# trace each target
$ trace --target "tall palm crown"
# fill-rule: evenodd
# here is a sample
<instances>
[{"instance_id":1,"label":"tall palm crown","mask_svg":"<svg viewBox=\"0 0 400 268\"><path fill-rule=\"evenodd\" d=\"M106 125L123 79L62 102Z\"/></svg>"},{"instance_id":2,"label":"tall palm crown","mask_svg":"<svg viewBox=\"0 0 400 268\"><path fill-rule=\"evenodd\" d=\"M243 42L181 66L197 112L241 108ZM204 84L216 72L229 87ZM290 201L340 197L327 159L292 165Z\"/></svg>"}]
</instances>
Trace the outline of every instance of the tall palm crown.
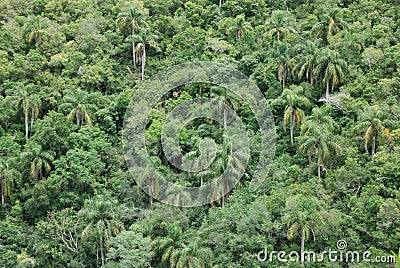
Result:
<instances>
[{"instance_id":1,"label":"tall palm crown","mask_svg":"<svg viewBox=\"0 0 400 268\"><path fill-rule=\"evenodd\" d=\"M304 262L304 245L305 241L309 239L312 233L315 241L315 231L317 227L321 220L319 213L321 207L319 203L317 198L313 197L304 196L299 194L291 197L287 198L283 218L283 222L287 224L288 230L287 236L290 241L299 235L301 239L301 262Z\"/></svg>"},{"instance_id":2,"label":"tall palm crown","mask_svg":"<svg viewBox=\"0 0 400 268\"><path fill-rule=\"evenodd\" d=\"M178 268L202 268L211 267L212 253L211 249L200 246L200 242L197 240L192 242L187 245L185 244L180 248L174 251L171 257L171 262L170 260L171 267Z\"/></svg>"},{"instance_id":3,"label":"tall palm crown","mask_svg":"<svg viewBox=\"0 0 400 268\"><path fill-rule=\"evenodd\" d=\"M286 130L286 126L289 122L290 130L291 144L295 143L294 142L294 129L296 124L300 124L301 121L304 116L304 111L300 108L305 107L309 107L311 103L307 98L303 96L303 87L290 86L289 89L284 89L280 97L277 99L271 102L271 106L285 106L284 110L283 123L284 130Z\"/></svg>"},{"instance_id":4,"label":"tall palm crown","mask_svg":"<svg viewBox=\"0 0 400 268\"><path fill-rule=\"evenodd\" d=\"M316 43L312 41L307 39L300 43L295 46L294 49L296 56L292 60L293 72L298 74L298 78L301 78L305 76L306 80L309 80L311 85L315 85L315 72L316 62L318 47Z\"/></svg>"},{"instance_id":5,"label":"tall palm crown","mask_svg":"<svg viewBox=\"0 0 400 268\"><path fill-rule=\"evenodd\" d=\"M321 168L326 160L330 157L340 152L341 148L337 142L336 136L333 134L334 130L338 128L338 124L328 115L326 115L326 111L322 108L313 108L312 115L307 118L308 120L302 125L301 129L301 133L299 151L308 154L310 163L313 155L317 159L318 177L319 179L321 176Z\"/></svg>"},{"instance_id":6,"label":"tall palm crown","mask_svg":"<svg viewBox=\"0 0 400 268\"><path fill-rule=\"evenodd\" d=\"M33 43L37 44L41 43L43 33L45 28L49 27L49 19L39 16L29 16L26 24L25 29L26 42L29 43Z\"/></svg>"},{"instance_id":7,"label":"tall palm crown","mask_svg":"<svg viewBox=\"0 0 400 268\"><path fill-rule=\"evenodd\" d=\"M342 29L344 29L348 27L348 23L342 19L341 14L341 9L339 8L329 8L325 10L323 14L321 14L320 21L314 25L311 31L317 39L318 36L326 42L328 41L329 36L332 36L336 34Z\"/></svg>"},{"instance_id":8,"label":"tall palm crown","mask_svg":"<svg viewBox=\"0 0 400 268\"><path fill-rule=\"evenodd\" d=\"M86 123L90 126L92 126L92 116L97 108L93 103L94 95L80 89L79 89L75 91L70 91L64 96L63 100L63 104L60 105L60 109L69 111L67 116L67 120L70 121L75 117L77 126L83 126L84 123Z\"/></svg>"},{"instance_id":9,"label":"tall palm crown","mask_svg":"<svg viewBox=\"0 0 400 268\"><path fill-rule=\"evenodd\" d=\"M296 31L294 27L295 21L294 17L288 12L286 11L278 10L274 10L271 14L270 19L266 21L265 25L267 36L272 37L276 36L276 41L279 42L284 38L288 36L291 33L296 33Z\"/></svg>"},{"instance_id":10,"label":"tall palm crown","mask_svg":"<svg viewBox=\"0 0 400 268\"><path fill-rule=\"evenodd\" d=\"M267 71L271 68L276 68L277 66L277 75L278 79L282 84L282 89L284 89L289 75L291 72L291 65L292 59L291 61L293 49L291 45L288 43L284 41L280 42L278 42L274 44L274 48L271 53L272 53L272 58L275 60L268 67L267 65L266 71Z\"/></svg>"},{"instance_id":11,"label":"tall palm crown","mask_svg":"<svg viewBox=\"0 0 400 268\"><path fill-rule=\"evenodd\" d=\"M136 31L138 31L140 27L139 26L139 21L140 21L143 14L137 8L133 6L129 6L126 11L121 11L118 15L117 19L118 29L119 31L123 31L126 28L130 28L131 32L132 52L132 60L134 69L136 69L136 65L135 40Z\"/></svg>"},{"instance_id":12,"label":"tall palm crown","mask_svg":"<svg viewBox=\"0 0 400 268\"><path fill-rule=\"evenodd\" d=\"M331 50L327 48L322 48L318 53L316 59L315 75L319 80L323 84L326 86L326 91L325 95L326 99L329 99L330 91L333 92L334 86L339 84L342 80L347 67L347 63L341 58L338 52Z\"/></svg>"},{"instance_id":13,"label":"tall palm crown","mask_svg":"<svg viewBox=\"0 0 400 268\"><path fill-rule=\"evenodd\" d=\"M21 175L18 170L13 167L13 162L16 162L14 158L9 159L1 158L0 161L0 177L1 199L1 203L3 207L5 204L6 198L11 194L11 190L14 185L14 181L21 176Z\"/></svg>"},{"instance_id":14,"label":"tall palm crown","mask_svg":"<svg viewBox=\"0 0 400 268\"><path fill-rule=\"evenodd\" d=\"M232 24L228 29L228 33L230 33L234 32L236 37L236 41L238 41L242 39L246 33L248 33L252 28L250 23L245 20L245 16L242 14L238 15L237 15L235 19L234 18L231 24Z\"/></svg>"},{"instance_id":15,"label":"tall palm crown","mask_svg":"<svg viewBox=\"0 0 400 268\"><path fill-rule=\"evenodd\" d=\"M146 60L147 55L146 54L146 45L147 45L159 51L160 49L156 40L157 40L158 36L152 33L149 28L141 28L136 36L136 40L138 43L136 46L136 50L139 54L138 60L139 59L141 60L141 64L142 70L141 79L144 80L144 79Z\"/></svg>"},{"instance_id":16,"label":"tall palm crown","mask_svg":"<svg viewBox=\"0 0 400 268\"><path fill-rule=\"evenodd\" d=\"M99 195L94 199L89 199L85 201L85 205L79 212L79 216L83 218L88 223L82 232L81 237L83 242L87 241L89 237L93 237L97 239L99 244L101 259L101 264L104 265L105 261L105 253L108 239L109 239L124 229L123 223L119 221L119 213L117 201L110 198L104 197L103 195Z\"/></svg>"},{"instance_id":17,"label":"tall palm crown","mask_svg":"<svg viewBox=\"0 0 400 268\"><path fill-rule=\"evenodd\" d=\"M37 178L42 179L44 175L45 176L48 175L51 169L51 164L55 157L55 153L54 152L46 151L42 150L42 148L39 144L33 143L28 143L27 146L27 150L21 155L23 155L29 158L31 162L30 169L30 175L32 178L39 179Z\"/></svg>"},{"instance_id":18,"label":"tall palm crown","mask_svg":"<svg viewBox=\"0 0 400 268\"><path fill-rule=\"evenodd\" d=\"M353 130L356 133L362 133L364 137L364 144L365 152L369 154L369 144L371 144L371 154L375 154L378 143L378 138L384 138L389 141L392 139L389 128L385 127L384 120L387 116L382 106L377 105L369 106L367 104L358 116L358 120Z\"/></svg>"},{"instance_id":19,"label":"tall palm crown","mask_svg":"<svg viewBox=\"0 0 400 268\"><path fill-rule=\"evenodd\" d=\"M33 125L34 118L37 118L39 114L39 110L41 105L41 101L38 95L31 93L31 86L21 86L16 87L15 91L13 91L12 95L6 97L7 101L16 106L21 108L23 112L25 119L25 136L27 140L29 137L29 126L28 122L29 118L29 114L31 114L31 129Z\"/></svg>"}]
</instances>

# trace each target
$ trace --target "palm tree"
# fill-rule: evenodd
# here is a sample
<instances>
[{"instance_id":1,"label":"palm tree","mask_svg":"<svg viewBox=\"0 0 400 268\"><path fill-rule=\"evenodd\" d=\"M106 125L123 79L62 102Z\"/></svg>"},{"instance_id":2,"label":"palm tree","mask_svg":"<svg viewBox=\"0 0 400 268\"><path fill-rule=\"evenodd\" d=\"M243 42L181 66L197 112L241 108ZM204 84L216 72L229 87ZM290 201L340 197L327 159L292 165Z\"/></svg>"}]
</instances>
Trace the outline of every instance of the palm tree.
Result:
<instances>
[{"instance_id":1,"label":"palm tree","mask_svg":"<svg viewBox=\"0 0 400 268\"><path fill-rule=\"evenodd\" d=\"M31 116L31 121L30 126L31 132L32 132L34 121L34 119L37 119L39 114L39 110L41 106L41 101L38 95L34 94L31 94L30 97Z\"/></svg>"},{"instance_id":2,"label":"palm tree","mask_svg":"<svg viewBox=\"0 0 400 268\"><path fill-rule=\"evenodd\" d=\"M266 21L265 25L264 25L267 31L267 36L272 37L276 36L277 43L278 42L280 42L282 38L284 38L291 33L296 33L296 31L293 26L295 22L295 20L291 14L287 11L278 10L274 10L271 14L270 18Z\"/></svg>"},{"instance_id":3,"label":"palm tree","mask_svg":"<svg viewBox=\"0 0 400 268\"><path fill-rule=\"evenodd\" d=\"M155 252L161 254L161 258L162 262L169 262L173 253L180 244L179 242L182 236L183 232L181 228L178 223L174 223L172 224L168 224L166 225L167 235L165 236L156 237L152 243L151 244L152 247Z\"/></svg>"},{"instance_id":4,"label":"palm tree","mask_svg":"<svg viewBox=\"0 0 400 268\"><path fill-rule=\"evenodd\" d=\"M291 61L291 55L292 49L288 43L284 42L280 42L273 45L275 49L272 52L272 57L273 57L275 61L271 65L266 68L266 72L267 71L272 67L276 67L277 64L278 66L278 71L277 73L278 79L282 84L282 91L285 87L286 83L289 73L290 75L291 67L290 65Z\"/></svg>"},{"instance_id":5,"label":"palm tree","mask_svg":"<svg viewBox=\"0 0 400 268\"><path fill-rule=\"evenodd\" d=\"M17 268L35 267L36 262L34 258L29 256L27 253L26 247L21 250L21 253L17 255Z\"/></svg>"},{"instance_id":6,"label":"palm tree","mask_svg":"<svg viewBox=\"0 0 400 268\"><path fill-rule=\"evenodd\" d=\"M86 122L90 126L92 126L92 122L91 117L94 112L97 108L92 102L93 102L94 95L80 89L73 92L69 91L64 97L63 102L60 106L61 110L67 109L69 112L67 116L67 121L71 121L75 116L76 120L76 124L81 127Z\"/></svg>"},{"instance_id":7,"label":"palm tree","mask_svg":"<svg viewBox=\"0 0 400 268\"><path fill-rule=\"evenodd\" d=\"M34 119L37 118L41 104L40 98L35 94L29 93L28 88L29 90L29 87L25 87L17 86L16 89L11 96L7 96L15 106L21 107L22 110L25 118L25 136L27 140L29 137L29 115L31 112L31 130L33 126Z\"/></svg>"},{"instance_id":8,"label":"palm tree","mask_svg":"<svg viewBox=\"0 0 400 268\"><path fill-rule=\"evenodd\" d=\"M39 144L33 143L28 143L27 145L26 152L22 153L30 159L31 159L30 174L31 177L37 179L42 179L44 175L48 175L51 169L51 164L53 160L54 162L55 153L53 152L47 151L43 151L41 146Z\"/></svg>"},{"instance_id":9,"label":"palm tree","mask_svg":"<svg viewBox=\"0 0 400 268\"><path fill-rule=\"evenodd\" d=\"M139 19L142 15L142 13L138 11L136 7L130 6L127 12L122 12L118 14L117 22L119 26L118 30L120 30L128 26L131 28L132 50L132 56L133 66L135 70L136 68L136 62L135 41L135 31L139 30L139 23L137 22L141 19Z\"/></svg>"},{"instance_id":10,"label":"palm tree","mask_svg":"<svg viewBox=\"0 0 400 268\"><path fill-rule=\"evenodd\" d=\"M82 242L87 242L89 237L94 237L98 242L98 250L100 250L101 264L103 266L105 262L105 253L107 249L106 247L108 239L116 235L121 231L124 230L124 225L119 219L119 210L117 201L108 196L99 195L92 199L87 199L83 208L78 213L79 217L84 221L88 223L82 232L81 236Z\"/></svg>"},{"instance_id":11,"label":"palm tree","mask_svg":"<svg viewBox=\"0 0 400 268\"><path fill-rule=\"evenodd\" d=\"M4 207L6 198L10 195L11 191L11 187L12 188L14 184L14 180L18 178L21 175L18 170L17 170L11 165L12 159L8 161L4 158L0 158L0 175L1 195L1 203Z\"/></svg>"},{"instance_id":12,"label":"palm tree","mask_svg":"<svg viewBox=\"0 0 400 268\"><path fill-rule=\"evenodd\" d=\"M212 253L211 249L204 247L200 246L199 240L194 241L188 244L189 245L184 244L182 248L177 249L172 253L171 258L170 264L172 268L200 268L211 267L212 257Z\"/></svg>"},{"instance_id":13,"label":"palm tree","mask_svg":"<svg viewBox=\"0 0 400 268\"><path fill-rule=\"evenodd\" d=\"M307 121L302 125L301 130L301 134L299 150L300 152L308 154L310 165L313 154L316 157L318 170L318 178L321 178L321 169L326 159L333 155L337 154L341 149L337 142L337 138L332 133L338 126L334 120L330 116L326 115L323 108L314 108L311 116L309 116Z\"/></svg>"},{"instance_id":14,"label":"palm tree","mask_svg":"<svg viewBox=\"0 0 400 268\"><path fill-rule=\"evenodd\" d=\"M26 39L27 43L32 44L30 43L40 44L43 33L43 29L48 27L49 21L48 19L40 16L29 16L25 27L25 31Z\"/></svg>"},{"instance_id":15,"label":"palm tree","mask_svg":"<svg viewBox=\"0 0 400 268\"><path fill-rule=\"evenodd\" d=\"M236 41L240 41L244 36L247 33L252 30L251 24L245 20L245 16L244 14L240 14L235 17L235 19L233 19L232 24L227 30L228 34L232 33L233 32L235 33Z\"/></svg>"},{"instance_id":16,"label":"palm tree","mask_svg":"<svg viewBox=\"0 0 400 268\"><path fill-rule=\"evenodd\" d=\"M297 55L293 59L293 72L298 73L298 77L301 78L304 76L310 81L310 84L314 86L315 82L315 69L317 53L317 48L316 43L312 41L308 40L304 40L295 46L294 50L295 50Z\"/></svg>"},{"instance_id":17,"label":"palm tree","mask_svg":"<svg viewBox=\"0 0 400 268\"><path fill-rule=\"evenodd\" d=\"M319 211L321 210L318 199L314 197L307 197L299 194L299 195L292 196L286 199L286 203L284 212L283 221L288 227L288 231L287 236L289 240L291 240L300 235L301 243L301 262L304 262L304 255L305 242L309 239L312 233L315 242L315 231L320 221Z\"/></svg>"},{"instance_id":18,"label":"palm tree","mask_svg":"<svg viewBox=\"0 0 400 268\"><path fill-rule=\"evenodd\" d=\"M300 107L310 107L310 102L307 98L303 96L303 91L302 87L290 86L289 89L284 89L280 97L271 103L272 106L285 106L283 121L284 132L286 130L286 126L289 122L289 126L291 140L291 144L295 143L294 142L294 129L296 124L300 124L301 120L304 116L304 112Z\"/></svg>"},{"instance_id":19,"label":"palm tree","mask_svg":"<svg viewBox=\"0 0 400 268\"><path fill-rule=\"evenodd\" d=\"M137 41L138 43L136 47L136 51L140 53L141 63L141 79L144 80L145 69L146 61L146 45L150 46L158 51L160 50L156 41L158 37L158 36L150 32L150 29L146 28L141 28L136 36Z\"/></svg>"},{"instance_id":20,"label":"palm tree","mask_svg":"<svg viewBox=\"0 0 400 268\"><path fill-rule=\"evenodd\" d=\"M339 8L332 8L325 10L324 14L322 14L321 19L318 23L316 23L311 30L311 32L315 34L316 39L318 37L322 38L326 43L330 35L331 36L332 36L336 34L342 29L344 29L348 27L348 26L347 22L342 19L341 16L341 9Z\"/></svg>"},{"instance_id":21,"label":"palm tree","mask_svg":"<svg viewBox=\"0 0 400 268\"><path fill-rule=\"evenodd\" d=\"M364 137L364 147L367 154L369 153L368 146L370 142L372 147L371 152L372 156L376 152L377 142L379 137L386 137L386 139L391 140L390 130L384 126L383 119L385 118L385 114L379 105L369 106L367 104L358 116L358 121L353 129L354 133L363 133Z\"/></svg>"},{"instance_id":22,"label":"palm tree","mask_svg":"<svg viewBox=\"0 0 400 268\"><path fill-rule=\"evenodd\" d=\"M342 59L341 59L339 54L335 51L327 48L322 48L319 52L316 59L315 75L322 83L326 85L326 91L325 96L327 100L329 99L330 89L333 93L334 86L339 84L344 76L345 71L348 64Z\"/></svg>"}]
</instances>

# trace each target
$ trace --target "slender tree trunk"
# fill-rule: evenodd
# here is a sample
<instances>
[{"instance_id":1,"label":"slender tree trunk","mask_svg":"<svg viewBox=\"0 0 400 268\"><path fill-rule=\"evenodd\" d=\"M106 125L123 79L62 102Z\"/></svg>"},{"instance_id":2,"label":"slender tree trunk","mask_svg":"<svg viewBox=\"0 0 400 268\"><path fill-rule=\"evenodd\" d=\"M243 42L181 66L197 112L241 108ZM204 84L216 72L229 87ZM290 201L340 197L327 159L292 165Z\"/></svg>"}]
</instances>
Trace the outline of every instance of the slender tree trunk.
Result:
<instances>
[{"instance_id":1,"label":"slender tree trunk","mask_svg":"<svg viewBox=\"0 0 400 268\"><path fill-rule=\"evenodd\" d=\"M152 207L153 203L153 191L152 178L150 177L148 181L149 187L149 199L150 207Z\"/></svg>"},{"instance_id":2,"label":"slender tree trunk","mask_svg":"<svg viewBox=\"0 0 400 268\"><path fill-rule=\"evenodd\" d=\"M286 63L284 63L284 68L282 81L282 85L283 91L285 89L285 85L286 75Z\"/></svg>"},{"instance_id":3,"label":"slender tree trunk","mask_svg":"<svg viewBox=\"0 0 400 268\"><path fill-rule=\"evenodd\" d=\"M104 265L104 259L103 244L103 239L101 235L100 236L100 249L101 261L103 267Z\"/></svg>"},{"instance_id":4,"label":"slender tree trunk","mask_svg":"<svg viewBox=\"0 0 400 268\"><path fill-rule=\"evenodd\" d=\"M80 126L80 110L77 110L76 113L76 117L77 125Z\"/></svg>"},{"instance_id":5,"label":"slender tree trunk","mask_svg":"<svg viewBox=\"0 0 400 268\"><path fill-rule=\"evenodd\" d=\"M304 246L305 242L305 232L306 231L302 230L301 241L301 263L304 263L304 250L305 244Z\"/></svg>"},{"instance_id":6,"label":"slender tree trunk","mask_svg":"<svg viewBox=\"0 0 400 268\"><path fill-rule=\"evenodd\" d=\"M133 23L134 21L132 20L132 50L133 62L133 66L135 70L136 68L136 61L135 46L134 36L135 34L134 27L134 23Z\"/></svg>"},{"instance_id":7,"label":"slender tree trunk","mask_svg":"<svg viewBox=\"0 0 400 268\"><path fill-rule=\"evenodd\" d=\"M3 207L5 203L5 198L4 193L5 195L4 182L4 178L2 178L1 183L1 203Z\"/></svg>"},{"instance_id":8,"label":"slender tree trunk","mask_svg":"<svg viewBox=\"0 0 400 268\"><path fill-rule=\"evenodd\" d=\"M99 263L99 249L97 243L96 244L96 264L97 268L100 266L98 265Z\"/></svg>"},{"instance_id":9,"label":"slender tree trunk","mask_svg":"<svg viewBox=\"0 0 400 268\"><path fill-rule=\"evenodd\" d=\"M320 161L318 155L318 146L316 149L317 162L318 168L318 178L321 178L321 168Z\"/></svg>"},{"instance_id":10,"label":"slender tree trunk","mask_svg":"<svg viewBox=\"0 0 400 268\"><path fill-rule=\"evenodd\" d=\"M375 132L372 138L372 155L374 155L376 150L376 137Z\"/></svg>"},{"instance_id":11,"label":"slender tree trunk","mask_svg":"<svg viewBox=\"0 0 400 268\"><path fill-rule=\"evenodd\" d=\"M314 86L315 85L314 70L314 64L312 64L311 67L311 85Z\"/></svg>"},{"instance_id":12,"label":"slender tree trunk","mask_svg":"<svg viewBox=\"0 0 400 268\"><path fill-rule=\"evenodd\" d=\"M295 118L295 110L292 111L292 112L290 124L290 133L291 143L293 146L294 140L294 134Z\"/></svg>"},{"instance_id":13,"label":"slender tree trunk","mask_svg":"<svg viewBox=\"0 0 400 268\"><path fill-rule=\"evenodd\" d=\"M32 106L31 117L31 126L30 127L32 133L32 130L34 122L34 109Z\"/></svg>"},{"instance_id":14,"label":"slender tree trunk","mask_svg":"<svg viewBox=\"0 0 400 268\"><path fill-rule=\"evenodd\" d=\"M280 33L278 29L277 34L277 41L280 42Z\"/></svg>"},{"instance_id":15,"label":"slender tree trunk","mask_svg":"<svg viewBox=\"0 0 400 268\"><path fill-rule=\"evenodd\" d=\"M29 137L28 122L28 112L26 112L25 115L25 136L27 140Z\"/></svg>"},{"instance_id":16,"label":"slender tree trunk","mask_svg":"<svg viewBox=\"0 0 400 268\"><path fill-rule=\"evenodd\" d=\"M368 147L368 142L365 142L364 147L365 147L365 151L368 155L369 154Z\"/></svg>"},{"instance_id":17,"label":"slender tree trunk","mask_svg":"<svg viewBox=\"0 0 400 268\"><path fill-rule=\"evenodd\" d=\"M222 5L222 0L219 0L219 9L221 9Z\"/></svg>"},{"instance_id":18,"label":"slender tree trunk","mask_svg":"<svg viewBox=\"0 0 400 268\"><path fill-rule=\"evenodd\" d=\"M318 177L320 180L321 176L321 166L319 162L318 163Z\"/></svg>"},{"instance_id":19,"label":"slender tree trunk","mask_svg":"<svg viewBox=\"0 0 400 268\"><path fill-rule=\"evenodd\" d=\"M145 43L143 43L143 48L142 63L142 82L144 79L145 66L146 62L146 54Z\"/></svg>"},{"instance_id":20,"label":"slender tree trunk","mask_svg":"<svg viewBox=\"0 0 400 268\"><path fill-rule=\"evenodd\" d=\"M327 82L326 87L326 92L325 97L326 95L326 100L330 99L329 98L329 82Z\"/></svg>"},{"instance_id":21,"label":"slender tree trunk","mask_svg":"<svg viewBox=\"0 0 400 268\"><path fill-rule=\"evenodd\" d=\"M226 97L225 95L224 104L223 114L224 112L223 116L224 116L223 120L224 128L226 131L227 123L227 109L226 111L227 101Z\"/></svg>"}]
</instances>

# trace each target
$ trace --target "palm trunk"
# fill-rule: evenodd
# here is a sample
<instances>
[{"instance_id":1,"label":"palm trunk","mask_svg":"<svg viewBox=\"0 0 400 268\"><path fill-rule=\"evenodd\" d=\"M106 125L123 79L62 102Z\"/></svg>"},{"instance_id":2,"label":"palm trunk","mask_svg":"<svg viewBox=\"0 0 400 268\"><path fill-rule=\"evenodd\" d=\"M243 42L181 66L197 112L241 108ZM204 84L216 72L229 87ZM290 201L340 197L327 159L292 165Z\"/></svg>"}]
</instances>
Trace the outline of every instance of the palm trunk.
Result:
<instances>
[{"instance_id":1,"label":"palm trunk","mask_svg":"<svg viewBox=\"0 0 400 268\"><path fill-rule=\"evenodd\" d=\"M98 268L99 267L98 262L99 264L99 249L97 243L96 245L96 267Z\"/></svg>"},{"instance_id":2,"label":"palm trunk","mask_svg":"<svg viewBox=\"0 0 400 268\"><path fill-rule=\"evenodd\" d=\"M330 99L329 98L329 82L327 82L326 87L326 92L325 97L326 95L326 100Z\"/></svg>"},{"instance_id":3,"label":"palm trunk","mask_svg":"<svg viewBox=\"0 0 400 268\"><path fill-rule=\"evenodd\" d=\"M223 111L224 113L223 117L224 115L223 122L224 128L226 131L227 125L227 109L226 111L227 102L226 95L225 98L224 103L224 107Z\"/></svg>"},{"instance_id":4,"label":"palm trunk","mask_svg":"<svg viewBox=\"0 0 400 268\"><path fill-rule=\"evenodd\" d=\"M146 62L146 56L145 43L143 43L143 48L142 63L142 82L144 79L145 66Z\"/></svg>"},{"instance_id":5,"label":"palm trunk","mask_svg":"<svg viewBox=\"0 0 400 268\"><path fill-rule=\"evenodd\" d=\"M32 130L34 122L34 109L32 106L31 117L31 126L30 127L32 133Z\"/></svg>"},{"instance_id":6,"label":"palm trunk","mask_svg":"<svg viewBox=\"0 0 400 268\"><path fill-rule=\"evenodd\" d=\"M314 72L314 64L312 64L311 67L311 85L314 86L315 85Z\"/></svg>"},{"instance_id":7,"label":"palm trunk","mask_svg":"<svg viewBox=\"0 0 400 268\"><path fill-rule=\"evenodd\" d=\"M104 265L104 259L103 244L103 239L101 235L100 238L100 249L101 261L103 267Z\"/></svg>"},{"instance_id":8,"label":"palm trunk","mask_svg":"<svg viewBox=\"0 0 400 268\"><path fill-rule=\"evenodd\" d=\"M372 155L374 155L376 150L376 138L375 133L372 138Z\"/></svg>"},{"instance_id":9,"label":"palm trunk","mask_svg":"<svg viewBox=\"0 0 400 268\"><path fill-rule=\"evenodd\" d=\"M26 112L25 115L25 136L27 140L29 137L28 122L28 112Z\"/></svg>"},{"instance_id":10,"label":"palm trunk","mask_svg":"<svg viewBox=\"0 0 400 268\"><path fill-rule=\"evenodd\" d=\"M5 199L4 192L5 194L4 183L4 177L1 181L1 203L3 207L5 203Z\"/></svg>"},{"instance_id":11,"label":"palm trunk","mask_svg":"<svg viewBox=\"0 0 400 268\"><path fill-rule=\"evenodd\" d=\"M305 241L305 232L306 231L302 230L301 241L301 263L304 263L304 249L305 245L304 247Z\"/></svg>"},{"instance_id":12,"label":"palm trunk","mask_svg":"<svg viewBox=\"0 0 400 268\"><path fill-rule=\"evenodd\" d=\"M135 70L136 68L136 59L135 48L134 33L135 35L133 20L132 21L132 50L133 62L133 66Z\"/></svg>"},{"instance_id":13,"label":"palm trunk","mask_svg":"<svg viewBox=\"0 0 400 268\"><path fill-rule=\"evenodd\" d=\"M290 124L290 134L291 142L292 146L294 142L294 135L293 131L294 133L295 117L295 111L293 110L292 112Z\"/></svg>"},{"instance_id":14,"label":"palm trunk","mask_svg":"<svg viewBox=\"0 0 400 268\"><path fill-rule=\"evenodd\" d=\"M285 85L286 75L286 63L284 63L284 68L282 81L282 85L283 91L285 89Z\"/></svg>"},{"instance_id":15,"label":"palm trunk","mask_svg":"<svg viewBox=\"0 0 400 268\"><path fill-rule=\"evenodd\" d=\"M319 162L318 164L318 177L320 180L321 176L321 166Z\"/></svg>"},{"instance_id":16,"label":"palm trunk","mask_svg":"<svg viewBox=\"0 0 400 268\"><path fill-rule=\"evenodd\" d=\"M321 167L320 160L318 156L318 146L316 149L317 162L318 168L318 177L320 180L321 176Z\"/></svg>"},{"instance_id":17,"label":"palm trunk","mask_svg":"<svg viewBox=\"0 0 400 268\"><path fill-rule=\"evenodd\" d=\"M153 189L152 178L150 177L148 181L149 187L149 199L150 207L152 207L153 203Z\"/></svg>"},{"instance_id":18,"label":"palm trunk","mask_svg":"<svg viewBox=\"0 0 400 268\"><path fill-rule=\"evenodd\" d=\"M77 110L76 113L76 117L77 125L80 126L80 110Z\"/></svg>"}]
</instances>

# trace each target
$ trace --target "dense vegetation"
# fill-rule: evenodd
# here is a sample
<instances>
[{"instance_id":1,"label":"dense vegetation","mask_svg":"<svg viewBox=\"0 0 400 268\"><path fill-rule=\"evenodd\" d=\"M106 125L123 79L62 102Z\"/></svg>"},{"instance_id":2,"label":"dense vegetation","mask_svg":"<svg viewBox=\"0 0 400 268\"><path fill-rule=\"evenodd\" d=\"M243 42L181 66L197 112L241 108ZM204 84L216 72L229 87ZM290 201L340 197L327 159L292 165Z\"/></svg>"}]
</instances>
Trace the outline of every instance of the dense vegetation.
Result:
<instances>
[{"instance_id":1,"label":"dense vegetation","mask_svg":"<svg viewBox=\"0 0 400 268\"><path fill-rule=\"evenodd\" d=\"M349 250L371 251L373 256L397 254L400 247L400 24L397 0L321 0L315 1L263 0L162 0L130 1L114 0L0 0L0 173L1 195L0 228L0 267L279 267L285 265L275 259L271 262L258 262L257 253L266 247L270 250L300 251L303 241L306 249L320 252L328 248L336 249L338 239L347 240ZM276 156L264 184L255 192L249 192L248 186L257 156L257 131L253 132L252 158L245 176L232 192L208 206L189 208L172 207L156 201L141 191L127 170L122 150L122 131L124 114L131 98L141 83L159 71L179 63L198 60L222 63L246 74L262 91L272 107L277 128ZM251 131L255 126L252 113L244 103L222 88L203 84L193 84L177 88L153 109L146 134L152 158L161 171L181 185L196 186L211 179L223 170L227 157L223 132L218 124L200 119L185 128L180 141L185 153L196 155L199 139L209 136L218 142L219 154L207 172L189 174L175 170L160 152L160 133L166 113L184 100L200 96L221 98L239 114ZM379 267L380 264L331 262L307 263L308 267ZM303 266L298 261L290 267Z\"/></svg>"}]
</instances>

